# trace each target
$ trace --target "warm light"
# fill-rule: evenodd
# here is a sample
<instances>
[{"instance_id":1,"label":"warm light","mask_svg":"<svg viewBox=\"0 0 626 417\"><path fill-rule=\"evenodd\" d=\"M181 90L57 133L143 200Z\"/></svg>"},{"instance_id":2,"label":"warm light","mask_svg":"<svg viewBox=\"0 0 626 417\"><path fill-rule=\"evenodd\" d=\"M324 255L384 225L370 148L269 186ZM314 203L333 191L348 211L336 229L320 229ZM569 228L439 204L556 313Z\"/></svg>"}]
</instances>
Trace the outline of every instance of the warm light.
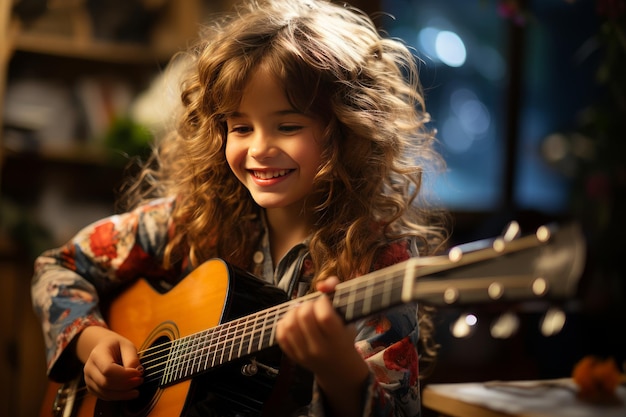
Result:
<instances>
[{"instance_id":1,"label":"warm light","mask_svg":"<svg viewBox=\"0 0 626 417\"><path fill-rule=\"evenodd\" d=\"M562 330L564 326L566 321L566 317L564 312L557 308L550 308L546 313L542 320L540 325L540 329L542 334L547 337L552 336L558 334Z\"/></svg>"},{"instance_id":2,"label":"warm light","mask_svg":"<svg viewBox=\"0 0 626 417\"><path fill-rule=\"evenodd\" d=\"M451 332L454 337L459 338L464 338L469 336L473 331L478 321L477 317L473 314L465 313L460 315L458 319L452 324L451 328Z\"/></svg>"},{"instance_id":3,"label":"warm light","mask_svg":"<svg viewBox=\"0 0 626 417\"><path fill-rule=\"evenodd\" d=\"M490 328L490 332L492 336L497 339L506 339L512 336L518 330L519 326L519 320L516 314L510 312L506 312L499 316L492 324Z\"/></svg>"}]
</instances>

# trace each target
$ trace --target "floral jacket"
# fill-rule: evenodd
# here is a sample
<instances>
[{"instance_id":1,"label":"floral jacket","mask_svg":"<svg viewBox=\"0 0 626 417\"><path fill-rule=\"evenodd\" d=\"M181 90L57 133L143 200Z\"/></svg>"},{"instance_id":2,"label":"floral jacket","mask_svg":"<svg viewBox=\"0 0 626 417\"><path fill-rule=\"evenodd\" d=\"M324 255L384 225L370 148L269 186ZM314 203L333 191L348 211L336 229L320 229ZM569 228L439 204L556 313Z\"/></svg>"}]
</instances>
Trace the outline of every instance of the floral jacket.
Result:
<instances>
[{"instance_id":1,"label":"floral jacket","mask_svg":"<svg viewBox=\"0 0 626 417\"><path fill-rule=\"evenodd\" d=\"M161 199L142 206L130 212L106 218L86 227L62 248L48 250L36 259L31 291L34 309L41 321L44 335L49 378L61 381L73 378L80 372L82 366L73 355L64 353L75 337L88 325L107 326L100 302L115 297L125 284L142 277L163 288L171 288L191 271L184 267L177 271L161 269L162 256L171 228L172 199ZM357 322L356 347L368 363L371 370L363 416L420 416L420 397L418 377L418 355L416 347L418 338L417 309L416 304L406 304ZM295 247L273 269L267 239L262 240L258 252L254 254L255 270L251 272L283 290L293 298L308 292L312 272L305 241ZM407 259L416 252L406 241L389 244L372 269L378 269ZM311 404L306 407L305 415L326 416L323 400L314 384Z\"/></svg>"}]
</instances>

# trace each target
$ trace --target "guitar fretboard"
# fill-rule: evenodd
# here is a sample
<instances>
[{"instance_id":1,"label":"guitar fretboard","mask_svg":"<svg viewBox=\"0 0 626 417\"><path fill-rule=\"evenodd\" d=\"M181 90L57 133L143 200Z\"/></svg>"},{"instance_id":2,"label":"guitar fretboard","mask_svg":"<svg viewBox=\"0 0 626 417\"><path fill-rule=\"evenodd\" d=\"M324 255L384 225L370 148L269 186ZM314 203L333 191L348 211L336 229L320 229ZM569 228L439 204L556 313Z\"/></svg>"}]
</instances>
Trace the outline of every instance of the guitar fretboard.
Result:
<instances>
[{"instance_id":1,"label":"guitar fretboard","mask_svg":"<svg viewBox=\"0 0 626 417\"><path fill-rule=\"evenodd\" d=\"M321 293L315 293L258 312L248 316L228 322L210 329L172 341L168 348L162 348L155 352L155 358L148 351L144 357L144 362L164 361L162 384L167 385L188 378L229 362L248 356L276 345L275 332L277 322L290 310L302 303L321 296ZM402 302L402 291L406 266L404 262L392 271L340 284L330 296L334 307L345 320L350 322L396 305Z\"/></svg>"}]
</instances>

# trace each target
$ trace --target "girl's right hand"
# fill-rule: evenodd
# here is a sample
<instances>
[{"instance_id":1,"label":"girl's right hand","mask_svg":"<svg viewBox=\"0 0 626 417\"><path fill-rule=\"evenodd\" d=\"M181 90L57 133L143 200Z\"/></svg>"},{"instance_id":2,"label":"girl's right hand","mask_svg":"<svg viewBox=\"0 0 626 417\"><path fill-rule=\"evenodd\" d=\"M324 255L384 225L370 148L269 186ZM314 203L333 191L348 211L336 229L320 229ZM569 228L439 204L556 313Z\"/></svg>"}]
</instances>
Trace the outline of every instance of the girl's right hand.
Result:
<instances>
[{"instance_id":1,"label":"girl's right hand","mask_svg":"<svg viewBox=\"0 0 626 417\"><path fill-rule=\"evenodd\" d=\"M104 400L129 400L135 398L140 394L137 388L143 381L143 369L138 358L137 349L130 340L108 329L97 326L90 326L82 331L77 340L76 351L77 356L84 364L84 377L86 386L89 392Z\"/></svg>"}]
</instances>

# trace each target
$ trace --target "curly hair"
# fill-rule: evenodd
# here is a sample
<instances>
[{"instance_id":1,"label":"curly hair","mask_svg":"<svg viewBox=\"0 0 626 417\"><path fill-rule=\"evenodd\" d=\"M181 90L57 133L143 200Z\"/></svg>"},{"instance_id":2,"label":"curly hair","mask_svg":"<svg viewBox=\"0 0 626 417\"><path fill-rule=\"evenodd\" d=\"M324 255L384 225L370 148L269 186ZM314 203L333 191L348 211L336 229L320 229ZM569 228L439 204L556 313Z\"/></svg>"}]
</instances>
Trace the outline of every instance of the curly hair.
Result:
<instances>
[{"instance_id":1,"label":"curly hair","mask_svg":"<svg viewBox=\"0 0 626 417\"><path fill-rule=\"evenodd\" d=\"M166 264L188 254L196 264L211 257L219 257L244 268L258 242L253 237L261 210L231 171L225 158L226 118L237 109L250 74L261 65L270 70L282 86L291 105L297 110L322 120L326 139L313 191L307 200L316 221L310 240L310 253L318 281L334 274L343 280L366 273L381 246L393 239L414 238L420 242L420 255L434 254L445 243L445 213L429 205L422 194L423 176L444 164L434 148L435 132L427 128L428 119L418 75L418 61L402 41L382 36L371 19L358 9L323 0L309 1L270 0L246 2L233 13L220 16L204 29L199 41L189 52L191 65L182 90L182 115L175 131L160 142L139 180L129 191L137 201L158 196L176 196L174 217L175 230L166 252Z\"/></svg>"}]
</instances>

